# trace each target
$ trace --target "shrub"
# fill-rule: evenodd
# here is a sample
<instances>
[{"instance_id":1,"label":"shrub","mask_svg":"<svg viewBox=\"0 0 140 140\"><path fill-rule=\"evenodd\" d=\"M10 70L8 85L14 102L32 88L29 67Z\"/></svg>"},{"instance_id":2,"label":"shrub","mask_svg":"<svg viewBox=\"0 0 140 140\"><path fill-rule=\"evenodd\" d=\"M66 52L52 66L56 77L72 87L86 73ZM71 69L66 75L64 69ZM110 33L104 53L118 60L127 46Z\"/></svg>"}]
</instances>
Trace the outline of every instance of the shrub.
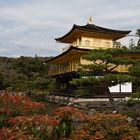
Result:
<instances>
[{"instance_id":1,"label":"shrub","mask_svg":"<svg viewBox=\"0 0 140 140\"><path fill-rule=\"evenodd\" d=\"M117 140L138 140L140 139L140 135L137 129L129 125L127 121L126 120L127 116L126 116L119 114L107 114L99 113L94 116L90 117L88 122L86 126L85 124L85 127L79 131L77 133L74 137L73 135L73 140L77 140L75 139L82 140Z\"/></svg>"},{"instance_id":2,"label":"shrub","mask_svg":"<svg viewBox=\"0 0 140 140\"><path fill-rule=\"evenodd\" d=\"M20 130L15 129L17 128L8 129L10 128L7 128L4 127L0 129L0 140L42 140L39 138L35 138L31 135L25 133L27 132L23 132Z\"/></svg>"},{"instance_id":3,"label":"shrub","mask_svg":"<svg viewBox=\"0 0 140 140\"><path fill-rule=\"evenodd\" d=\"M65 107L61 107L55 110L53 114L57 117L55 118L59 120L59 124L56 128L57 136L58 138L62 137L66 137L66 138L70 137L70 136L75 130L75 128L73 122L75 120L85 120L87 119L87 115L82 111L76 108L71 107L67 106Z\"/></svg>"},{"instance_id":4,"label":"shrub","mask_svg":"<svg viewBox=\"0 0 140 140\"><path fill-rule=\"evenodd\" d=\"M27 133L25 134L31 135L35 137L40 138L42 140L50 140L54 132L54 126L58 125L58 121L57 121L51 117L47 115L37 115L33 116L19 116L12 118L9 119L8 122L13 125L13 128L17 128L19 132L20 131Z\"/></svg>"},{"instance_id":5,"label":"shrub","mask_svg":"<svg viewBox=\"0 0 140 140\"><path fill-rule=\"evenodd\" d=\"M140 104L140 99L131 98L131 100L130 98L127 102L127 106L129 107L132 107L136 105L136 104Z\"/></svg>"},{"instance_id":6,"label":"shrub","mask_svg":"<svg viewBox=\"0 0 140 140\"><path fill-rule=\"evenodd\" d=\"M0 96L0 108L1 114L3 111L3 113L8 115L9 116L27 115L32 115L43 112L45 107L45 104L40 102L36 102L32 101L29 97L25 96L21 96L8 94L4 94Z\"/></svg>"},{"instance_id":7,"label":"shrub","mask_svg":"<svg viewBox=\"0 0 140 140\"><path fill-rule=\"evenodd\" d=\"M132 98L136 98L140 99L140 91L136 92L138 93L133 93L131 96Z\"/></svg>"}]
</instances>

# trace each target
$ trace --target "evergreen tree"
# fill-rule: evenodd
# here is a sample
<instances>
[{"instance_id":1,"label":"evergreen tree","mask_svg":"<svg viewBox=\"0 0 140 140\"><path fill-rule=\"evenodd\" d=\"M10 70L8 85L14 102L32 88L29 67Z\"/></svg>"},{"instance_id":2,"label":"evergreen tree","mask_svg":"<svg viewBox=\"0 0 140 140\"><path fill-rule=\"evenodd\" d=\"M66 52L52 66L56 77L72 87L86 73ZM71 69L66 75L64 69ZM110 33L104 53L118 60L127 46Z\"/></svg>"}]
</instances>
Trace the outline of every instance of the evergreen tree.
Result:
<instances>
[{"instance_id":1,"label":"evergreen tree","mask_svg":"<svg viewBox=\"0 0 140 140\"><path fill-rule=\"evenodd\" d=\"M136 33L139 37L139 39L137 45L138 46L140 46L140 29L138 29Z\"/></svg>"},{"instance_id":2,"label":"evergreen tree","mask_svg":"<svg viewBox=\"0 0 140 140\"><path fill-rule=\"evenodd\" d=\"M49 57L38 57L36 54L35 57L26 57L22 56L18 58L12 58L4 57L0 57L0 90L5 90L20 91L33 90L40 89L38 90L43 90L49 88L48 86L50 86L51 82L50 78L48 78L48 71L49 65L45 64L44 63L46 59L49 59Z\"/></svg>"},{"instance_id":3,"label":"evergreen tree","mask_svg":"<svg viewBox=\"0 0 140 140\"><path fill-rule=\"evenodd\" d=\"M137 92L139 90L140 92L140 61L139 61L132 67L130 67L129 72L130 70L130 75L132 75L135 79L135 87Z\"/></svg>"},{"instance_id":4,"label":"evergreen tree","mask_svg":"<svg viewBox=\"0 0 140 140\"><path fill-rule=\"evenodd\" d=\"M132 65L134 62L134 60L132 60L125 56L131 52L128 50L123 49L119 49L115 48L117 49L108 49L104 50L100 49L96 50L96 49L88 53L87 55L83 56L83 59L85 59L91 62L93 62L92 63L85 65L81 65L79 70L81 74L81 78L79 79L73 79L71 83L72 84L74 84L78 86L78 84L83 85L97 85L102 88L103 91L100 91L107 95L112 105L113 109L115 109L116 111L117 108L114 101L109 89L110 86L114 86L115 85L124 83L129 81L129 82L133 79L129 74L119 73L116 69L118 66L123 65L127 66L128 65ZM83 77L84 75L84 79Z\"/></svg>"},{"instance_id":5,"label":"evergreen tree","mask_svg":"<svg viewBox=\"0 0 140 140\"><path fill-rule=\"evenodd\" d=\"M135 49L135 43L133 39L130 39L129 46L129 50L131 50Z\"/></svg>"},{"instance_id":6,"label":"evergreen tree","mask_svg":"<svg viewBox=\"0 0 140 140\"><path fill-rule=\"evenodd\" d=\"M113 42L113 47L116 48L121 48L122 46L122 44L120 42L116 41Z\"/></svg>"},{"instance_id":7,"label":"evergreen tree","mask_svg":"<svg viewBox=\"0 0 140 140\"><path fill-rule=\"evenodd\" d=\"M140 37L140 29L137 29L136 34L137 35Z\"/></svg>"},{"instance_id":8,"label":"evergreen tree","mask_svg":"<svg viewBox=\"0 0 140 140\"><path fill-rule=\"evenodd\" d=\"M137 29L136 34L137 36L138 34L139 39L138 40L136 48L135 46L135 51L138 52L140 52L140 29Z\"/></svg>"}]
</instances>

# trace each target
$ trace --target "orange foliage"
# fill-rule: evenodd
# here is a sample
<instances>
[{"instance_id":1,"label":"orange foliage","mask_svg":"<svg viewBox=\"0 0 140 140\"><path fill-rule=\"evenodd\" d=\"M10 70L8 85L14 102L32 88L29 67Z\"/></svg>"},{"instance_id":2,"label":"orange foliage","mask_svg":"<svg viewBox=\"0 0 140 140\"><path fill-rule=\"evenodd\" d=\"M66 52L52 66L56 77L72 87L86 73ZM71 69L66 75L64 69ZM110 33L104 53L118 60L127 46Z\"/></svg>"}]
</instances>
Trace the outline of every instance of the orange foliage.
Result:
<instances>
[{"instance_id":1,"label":"orange foliage","mask_svg":"<svg viewBox=\"0 0 140 140\"><path fill-rule=\"evenodd\" d=\"M64 107L59 107L59 108L55 110L53 114L56 116L58 116L62 118L71 119L75 119L86 120L87 119L87 115L81 110L77 108L66 106Z\"/></svg>"},{"instance_id":2,"label":"orange foliage","mask_svg":"<svg viewBox=\"0 0 140 140\"><path fill-rule=\"evenodd\" d=\"M18 125L22 125L20 124L27 125L25 124L30 125L28 124L33 125L39 126L46 125L58 125L58 121L57 121L51 117L47 115L37 115L33 116L19 116L12 118L10 118L8 122L13 124L17 126Z\"/></svg>"},{"instance_id":3,"label":"orange foliage","mask_svg":"<svg viewBox=\"0 0 140 140\"><path fill-rule=\"evenodd\" d=\"M29 97L25 96L21 96L6 94L0 96L0 114L2 119L1 123L0 136L0 140L18 140L16 139L25 140L39 140L43 139L52 138L55 140L55 138L63 140L140 140L140 132L138 132L137 128L130 126L126 119L127 119L127 116L120 114L110 114L98 113L90 117L85 114L82 110L75 108L67 106L56 109L53 114L59 121L55 120L54 118L47 115L36 115L42 110L43 111L45 104L40 102L36 102L32 101ZM77 129L77 125L75 128L73 121L77 120L83 120L79 123L83 123L81 129ZM6 113L6 119L4 117ZM9 125L5 125L6 122ZM10 126L7 129L6 126ZM41 112L43 114L46 112Z\"/></svg>"},{"instance_id":4,"label":"orange foliage","mask_svg":"<svg viewBox=\"0 0 140 140\"><path fill-rule=\"evenodd\" d=\"M38 138L33 138L33 136L25 133L26 132L23 132L14 128L12 129L2 127L4 128L0 129L0 140L42 140Z\"/></svg>"},{"instance_id":5,"label":"orange foliage","mask_svg":"<svg viewBox=\"0 0 140 140\"><path fill-rule=\"evenodd\" d=\"M38 137L42 139L42 136L44 140L45 139L48 137L52 137L53 133L54 133L55 129L54 129L57 124L58 126L58 121L57 121L51 117L47 115L35 115L33 116L19 116L12 118L9 119L8 122L13 125L13 128L17 128L16 129L26 133L26 134L31 135L38 138Z\"/></svg>"},{"instance_id":6,"label":"orange foliage","mask_svg":"<svg viewBox=\"0 0 140 140\"><path fill-rule=\"evenodd\" d=\"M74 135L73 135L72 139L75 140L84 140L82 139L91 140L139 140L140 138L140 134L137 129L129 125L129 124L126 120L127 116L126 116L119 114L111 114L97 113L97 114L91 117L89 117L89 120L87 124L80 130Z\"/></svg>"},{"instance_id":7,"label":"orange foliage","mask_svg":"<svg viewBox=\"0 0 140 140\"><path fill-rule=\"evenodd\" d=\"M58 121L56 120L52 117L47 115L45 111L45 103L37 102L32 101L29 97L25 96L21 96L8 94L3 94L5 95L0 96L0 118L1 116L2 120L0 120L0 128L1 126L0 133L0 140L19 140L17 139L24 140L36 140L47 139L51 137L55 131L55 126L58 125ZM8 127L10 128L5 128Z\"/></svg>"},{"instance_id":8,"label":"orange foliage","mask_svg":"<svg viewBox=\"0 0 140 140\"><path fill-rule=\"evenodd\" d=\"M4 113L8 115L12 115L15 114L20 115L24 115L30 113L36 113L38 112L45 107L46 104L40 102L36 102L32 101L29 97L25 96L21 96L8 94L4 94L0 96L0 113Z\"/></svg>"}]
</instances>

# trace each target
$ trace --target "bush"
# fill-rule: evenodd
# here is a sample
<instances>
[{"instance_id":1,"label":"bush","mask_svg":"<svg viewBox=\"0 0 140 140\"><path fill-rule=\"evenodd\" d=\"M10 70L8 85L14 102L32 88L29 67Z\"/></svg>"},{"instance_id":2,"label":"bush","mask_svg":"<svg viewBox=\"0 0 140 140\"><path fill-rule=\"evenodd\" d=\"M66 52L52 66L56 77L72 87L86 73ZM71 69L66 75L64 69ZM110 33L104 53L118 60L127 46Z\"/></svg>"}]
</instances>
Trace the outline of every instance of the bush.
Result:
<instances>
[{"instance_id":1,"label":"bush","mask_svg":"<svg viewBox=\"0 0 140 140\"><path fill-rule=\"evenodd\" d=\"M19 116L12 118L11 118L7 121L13 125L13 128L17 128L18 131L26 132L26 134L30 135L31 133L34 137L38 138L41 138L41 140L50 140L53 135L54 130L54 126L58 125L58 121L57 121L51 117L47 115L37 115L33 116Z\"/></svg>"},{"instance_id":2,"label":"bush","mask_svg":"<svg viewBox=\"0 0 140 140\"><path fill-rule=\"evenodd\" d=\"M133 93L131 96L132 98L136 98L140 99L140 91L136 92L138 93Z\"/></svg>"},{"instance_id":3,"label":"bush","mask_svg":"<svg viewBox=\"0 0 140 140\"><path fill-rule=\"evenodd\" d=\"M20 131L22 130L18 130L14 128L11 129L3 127L4 128L0 129L0 139L3 140L42 140L38 138L34 138L32 135L26 134L27 133Z\"/></svg>"},{"instance_id":4,"label":"bush","mask_svg":"<svg viewBox=\"0 0 140 140\"><path fill-rule=\"evenodd\" d=\"M10 140L18 140L16 139L25 140L51 140L52 138L53 133L55 132L54 128L56 128L54 126L58 125L58 121L57 121L53 118L47 115L44 109L45 109L45 103L38 102L32 101L29 97L25 96L21 96L8 94L4 94L0 96L0 139L3 140L7 139Z\"/></svg>"},{"instance_id":5,"label":"bush","mask_svg":"<svg viewBox=\"0 0 140 140\"><path fill-rule=\"evenodd\" d=\"M117 140L139 140L140 138L140 134L137 129L129 125L127 121L126 120L127 116L126 116L119 114L109 114L97 113L96 115L91 117L88 122L87 125L85 125L84 129L79 130L75 136L73 136L73 140L77 140L75 139L82 140Z\"/></svg>"},{"instance_id":6,"label":"bush","mask_svg":"<svg viewBox=\"0 0 140 140\"><path fill-rule=\"evenodd\" d=\"M55 110L53 114L54 114L57 120L59 120L59 124L56 128L57 138L60 138L64 137L68 138L72 135L76 128L75 127L73 123L74 120L85 120L87 119L87 115L82 111L76 108L67 106L65 107L61 107Z\"/></svg>"},{"instance_id":7,"label":"bush","mask_svg":"<svg viewBox=\"0 0 140 140\"><path fill-rule=\"evenodd\" d=\"M25 96L21 96L8 94L4 94L0 96L0 109L1 113L7 114L9 116L27 115L33 115L39 113L43 113L45 108L45 104L40 102L36 102L32 101L29 97Z\"/></svg>"},{"instance_id":8,"label":"bush","mask_svg":"<svg viewBox=\"0 0 140 140\"><path fill-rule=\"evenodd\" d=\"M138 99L132 98L127 101L127 105L128 107L132 107L136 105L136 104L140 104L140 100Z\"/></svg>"}]
</instances>

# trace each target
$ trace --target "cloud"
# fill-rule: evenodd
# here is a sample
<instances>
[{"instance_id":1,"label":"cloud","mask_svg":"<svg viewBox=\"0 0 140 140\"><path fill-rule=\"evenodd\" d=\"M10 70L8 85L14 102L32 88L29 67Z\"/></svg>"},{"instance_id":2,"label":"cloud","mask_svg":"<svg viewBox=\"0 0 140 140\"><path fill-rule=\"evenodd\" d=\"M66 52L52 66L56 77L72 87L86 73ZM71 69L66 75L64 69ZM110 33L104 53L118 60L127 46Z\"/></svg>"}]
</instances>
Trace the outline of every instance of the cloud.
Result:
<instances>
[{"instance_id":1,"label":"cloud","mask_svg":"<svg viewBox=\"0 0 140 140\"><path fill-rule=\"evenodd\" d=\"M4 1L0 1L0 55L15 56L26 55L34 56L35 54L43 56L47 56L56 55L60 53L61 49L64 45L63 44L59 44L54 41L54 38L61 36L68 32L71 28L73 24L77 24L82 25L86 24L88 18L91 16L93 17L95 24L105 27L128 30L130 29L134 31L139 28L140 18L140 4L139 0L130 1L124 0L125 1L119 0L115 1L111 0L77 0L70 1L62 0L58 1L50 0L11 0L6 0Z\"/></svg>"}]
</instances>

